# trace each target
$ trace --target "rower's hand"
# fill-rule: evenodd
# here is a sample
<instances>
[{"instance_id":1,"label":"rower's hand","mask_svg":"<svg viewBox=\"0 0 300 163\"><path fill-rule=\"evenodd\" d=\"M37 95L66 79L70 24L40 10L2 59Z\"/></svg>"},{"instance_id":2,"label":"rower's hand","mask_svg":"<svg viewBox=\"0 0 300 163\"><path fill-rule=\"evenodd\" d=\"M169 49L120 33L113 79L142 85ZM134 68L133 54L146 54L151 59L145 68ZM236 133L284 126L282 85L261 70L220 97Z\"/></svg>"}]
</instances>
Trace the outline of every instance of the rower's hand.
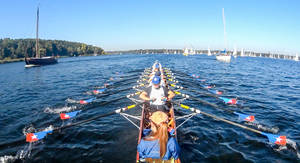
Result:
<instances>
[{"instance_id":1,"label":"rower's hand","mask_svg":"<svg viewBox=\"0 0 300 163\"><path fill-rule=\"evenodd\" d=\"M162 97L161 100L165 102L169 100L168 99L167 97Z\"/></svg>"},{"instance_id":2,"label":"rower's hand","mask_svg":"<svg viewBox=\"0 0 300 163\"><path fill-rule=\"evenodd\" d=\"M150 101L153 101L151 102L156 101L156 98L150 98L149 102Z\"/></svg>"}]
</instances>

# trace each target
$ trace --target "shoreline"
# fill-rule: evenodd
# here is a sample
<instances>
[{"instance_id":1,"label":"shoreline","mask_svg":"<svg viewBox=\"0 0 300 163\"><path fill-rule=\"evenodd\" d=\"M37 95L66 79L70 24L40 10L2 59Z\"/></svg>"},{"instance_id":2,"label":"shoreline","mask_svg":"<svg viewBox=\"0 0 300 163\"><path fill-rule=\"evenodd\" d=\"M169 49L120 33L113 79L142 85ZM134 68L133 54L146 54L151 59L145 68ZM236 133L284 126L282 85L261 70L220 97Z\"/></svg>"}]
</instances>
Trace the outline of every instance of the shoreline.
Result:
<instances>
[{"instance_id":1,"label":"shoreline","mask_svg":"<svg viewBox=\"0 0 300 163\"><path fill-rule=\"evenodd\" d=\"M18 58L16 59L6 59L0 60L0 64L4 64L8 63L19 62L24 61L24 58Z\"/></svg>"},{"instance_id":2,"label":"shoreline","mask_svg":"<svg viewBox=\"0 0 300 163\"><path fill-rule=\"evenodd\" d=\"M9 59L5 58L7 59L0 60L0 64L4 64L18 62L22 62L23 61L24 63L25 58L19 58L13 59ZM75 57L73 56L61 56L59 57L56 58L62 58ZM84 56L94 56L92 55L81 55ZM109 54L105 54L103 55L107 55ZM99 54L98 56L100 56ZM78 57L80 57L79 55Z\"/></svg>"}]
</instances>

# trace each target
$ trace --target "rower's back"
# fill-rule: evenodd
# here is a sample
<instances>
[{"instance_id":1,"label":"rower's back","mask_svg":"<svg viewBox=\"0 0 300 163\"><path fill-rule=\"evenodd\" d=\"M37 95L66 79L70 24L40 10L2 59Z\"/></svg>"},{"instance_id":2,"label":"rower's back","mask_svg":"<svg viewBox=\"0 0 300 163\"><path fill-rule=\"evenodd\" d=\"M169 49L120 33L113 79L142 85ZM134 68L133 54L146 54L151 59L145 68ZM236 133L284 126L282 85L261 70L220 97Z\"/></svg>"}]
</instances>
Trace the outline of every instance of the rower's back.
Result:
<instances>
[{"instance_id":1,"label":"rower's back","mask_svg":"<svg viewBox=\"0 0 300 163\"><path fill-rule=\"evenodd\" d=\"M149 119L150 119L151 123L151 129L152 130L143 128L143 136L138 146L139 158L142 158L138 161L143 162L179 162L179 157L180 149L176 139L174 135L169 134L168 129L169 129L168 125L169 117L166 113L159 111L153 113Z\"/></svg>"}]
</instances>

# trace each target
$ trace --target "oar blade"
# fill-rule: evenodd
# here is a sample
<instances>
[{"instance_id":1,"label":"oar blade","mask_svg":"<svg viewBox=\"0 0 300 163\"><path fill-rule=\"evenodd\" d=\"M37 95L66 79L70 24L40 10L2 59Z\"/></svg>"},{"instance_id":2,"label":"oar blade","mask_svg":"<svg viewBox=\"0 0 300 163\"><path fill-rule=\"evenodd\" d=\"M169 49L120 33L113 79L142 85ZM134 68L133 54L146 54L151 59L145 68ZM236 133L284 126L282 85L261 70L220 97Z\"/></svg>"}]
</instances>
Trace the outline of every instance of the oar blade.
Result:
<instances>
[{"instance_id":1,"label":"oar blade","mask_svg":"<svg viewBox=\"0 0 300 163\"><path fill-rule=\"evenodd\" d=\"M96 94L104 93L106 90L106 88L102 88L102 89L93 90L93 93Z\"/></svg>"},{"instance_id":2,"label":"oar blade","mask_svg":"<svg viewBox=\"0 0 300 163\"><path fill-rule=\"evenodd\" d=\"M286 136L277 135L265 133L261 133L264 135L268 137L269 142L279 145L285 146L287 142Z\"/></svg>"},{"instance_id":3,"label":"oar blade","mask_svg":"<svg viewBox=\"0 0 300 163\"><path fill-rule=\"evenodd\" d=\"M200 85L201 87L205 89L210 89L214 87L211 85Z\"/></svg>"},{"instance_id":4,"label":"oar blade","mask_svg":"<svg viewBox=\"0 0 300 163\"><path fill-rule=\"evenodd\" d=\"M233 113L239 116L239 120L243 121L254 122L255 120L255 116L252 115L248 115L240 113L235 112Z\"/></svg>"},{"instance_id":5,"label":"oar blade","mask_svg":"<svg viewBox=\"0 0 300 163\"><path fill-rule=\"evenodd\" d=\"M80 102L78 103L83 104L87 104L92 102L97 98L93 97L95 98L91 98L86 100L80 100Z\"/></svg>"},{"instance_id":6,"label":"oar blade","mask_svg":"<svg viewBox=\"0 0 300 163\"><path fill-rule=\"evenodd\" d=\"M208 90L209 92L217 95L222 95L224 93L222 91L214 90Z\"/></svg>"},{"instance_id":7,"label":"oar blade","mask_svg":"<svg viewBox=\"0 0 300 163\"><path fill-rule=\"evenodd\" d=\"M74 117L80 112L82 111L80 109L79 111L75 111L67 113L62 113L60 114L60 118L63 120L69 119Z\"/></svg>"},{"instance_id":8,"label":"oar blade","mask_svg":"<svg viewBox=\"0 0 300 163\"><path fill-rule=\"evenodd\" d=\"M221 99L224 103L233 105L237 105L238 103L237 99L233 98L229 99L231 98L219 97L219 99Z\"/></svg>"},{"instance_id":9,"label":"oar blade","mask_svg":"<svg viewBox=\"0 0 300 163\"><path fill-rule=\"evenodd\" d=\"M27 133L26 136L26 142L33 142L43 139L48 133L52 133L52 130L47 130L49 131L44 131L33 133Z\"/></svg>"}]
</instances>

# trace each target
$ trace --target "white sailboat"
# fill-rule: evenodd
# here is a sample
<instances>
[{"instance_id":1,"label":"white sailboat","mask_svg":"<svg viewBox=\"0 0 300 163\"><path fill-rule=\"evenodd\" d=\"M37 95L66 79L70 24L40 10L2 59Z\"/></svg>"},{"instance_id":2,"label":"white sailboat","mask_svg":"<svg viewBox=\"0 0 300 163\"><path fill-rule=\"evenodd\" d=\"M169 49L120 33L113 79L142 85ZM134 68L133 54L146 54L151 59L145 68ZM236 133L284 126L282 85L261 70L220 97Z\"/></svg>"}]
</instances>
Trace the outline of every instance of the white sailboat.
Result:
<instances>
[{"instance_id":1,"label":"white sailboat","mask_svg":"<svg viewBox=\"0 0 300 163\"><path fill-rule=\"evenodd\" d=\"M222 10L223 21L224 29L224 38L225 50L220 53L221 54L216 55L216 59L220 61L226 62L230 62L231 58L231 55L228 55L226 51L227 44L226 35L226 25L225 21L224 8Z\"/></svg>"},{"instance_id":2,"label":"white sailboat","mask_svg":"<svg viewBox=\"0 0 300 163\"><path fill-rule=\"evenodd\" d=\"M231 55L228 55L226 50L222 51L219 55L216 55L216 59L220 61L226 62L230 62L231 60Z\"/></svg>"},{"instance_id":3,"label":"white sailboat","mask_svg":"<svg viewBox=\"0 0 300 163\"><path fill-rule=\"evenodd\" d=\"M237 50L235 46L234 49L233 54L234 58L237 58Z\"/></svg>"},{"instance_id":4,"label":"white sailboat","mask_svg":"<svg viewBox=\"0 0 300 163\"><path fill-rule=\"evenodd\" d=\"M212 55L210 49L211 48L208 48L208 52L207 55L210 56Z\"/></svg>"},{"instance_id":5,"label":"white sailboat","mask_svg":"<svg viewBox=\"0 0 300 163\"><path fill-rule=\"evenodd\" d=\"M184 56L188 56L189 55L189 51L188 48L185 48L183 54Z\"/></svg>"},{"instance_id":6,"label":"white sailboat","mask_svg":"<svg viewBox=\"0 0 300 163\"><path fill-rule=\"evenodd\" d=\"M244 49L242 47L240 56L243 57L244 57Z\"/></svg>"},{"instance_id":7,"label":"white sailboat","mask_svg":"<svg viewBox=\"0 0 300 163\"><path fill-rule=\"evenodd\" d=\"M190 48L189 53L191 55L195 55L195 50L192 48Z\"/></svg>"},{"instance_id":8,"label":"white sailboat","mask_svg":"<svg viewBox=\"0 0 300 163\"><path fill-rule=\"evenodd\" d=\"M294 61L299 61L298 53L296 53L296 55L294 59Z\"/></svg>"}]
</instances>

